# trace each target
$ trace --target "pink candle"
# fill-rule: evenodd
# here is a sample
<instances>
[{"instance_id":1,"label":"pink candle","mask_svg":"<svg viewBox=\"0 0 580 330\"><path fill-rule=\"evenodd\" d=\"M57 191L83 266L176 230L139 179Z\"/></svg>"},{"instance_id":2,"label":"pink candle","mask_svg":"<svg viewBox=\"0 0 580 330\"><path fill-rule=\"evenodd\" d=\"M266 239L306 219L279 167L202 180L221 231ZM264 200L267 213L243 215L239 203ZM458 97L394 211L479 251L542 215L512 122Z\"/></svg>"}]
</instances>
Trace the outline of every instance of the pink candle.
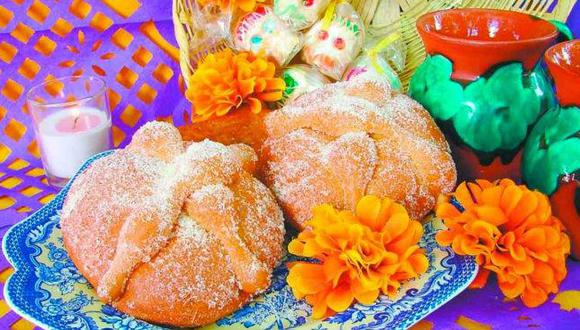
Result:
<instances>
[{"instance_id":1,"label":"pink candle","mask_svg":"<svg viewBox=\"0 0 580 330\"><path fill-rule=\"evenodd\" d=\"M62 118L56 125L56 130L60 132L66 133L70 133L81 132L89 130L96 127L100 124L102 120L99 116L93 114L79 113L71 110L71 115L67 117Z\"/></svg>"},{"instance_id":2,"label":"pink candle","mask_svg":"<svg viewBox=\"0 0 580 330\"><path fill-rule=\"evenodd\" d=\"M95 154L109 149L111 144L110 136L111 128L111 122L106 113L96 108L83 106L56 111L42 120L39 124L38 138L43 156L43 160L45 167L52 176L59 178L71 178L86 159Z\"/></svg>"}]
</instances>

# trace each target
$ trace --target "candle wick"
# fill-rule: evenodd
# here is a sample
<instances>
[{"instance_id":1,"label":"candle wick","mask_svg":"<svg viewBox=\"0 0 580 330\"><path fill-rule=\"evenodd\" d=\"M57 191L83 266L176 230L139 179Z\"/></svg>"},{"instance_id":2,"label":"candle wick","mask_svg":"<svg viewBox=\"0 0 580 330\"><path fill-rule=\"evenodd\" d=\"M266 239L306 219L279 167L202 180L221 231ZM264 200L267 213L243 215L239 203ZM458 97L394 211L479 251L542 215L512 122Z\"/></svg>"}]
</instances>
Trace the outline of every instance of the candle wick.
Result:
<instances>
[{"instance_id":1,"label":"candle wick","mask_svg":"<svg viewBox=\"0 0 580 330\"><path fill-rule=\"evenodd\" d=\"M73 129L76 129L76 126L79 119L79 116L76 116L73 122Z\"/></svg>"}]
</instances>

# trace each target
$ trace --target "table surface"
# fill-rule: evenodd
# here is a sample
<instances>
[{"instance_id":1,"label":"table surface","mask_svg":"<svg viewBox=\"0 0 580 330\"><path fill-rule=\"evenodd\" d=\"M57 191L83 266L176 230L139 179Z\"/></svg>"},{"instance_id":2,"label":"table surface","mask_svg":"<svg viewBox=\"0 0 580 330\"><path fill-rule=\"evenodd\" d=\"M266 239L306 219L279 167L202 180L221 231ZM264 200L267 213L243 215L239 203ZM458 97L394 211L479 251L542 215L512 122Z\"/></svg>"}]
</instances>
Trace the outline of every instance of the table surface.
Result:
<instances>
[{"instance_id":1,"label":"table surface","mask_svg":"<svg viewBox=\"0 0 580 330\"><path fill-rule=\"evenodd\" d=\"M178 56L171 18L171 1L117 0L13 0L0 2L0 238L13 223L20 221L52 199L58 191L47 185L27 110L24 106L24 93L34 85L48 78L83 73L102 76L108 84L114 126L113 131L115 146L124 146L129 140L132 133L145 122L156 119L172 120L176 125L183 124L190 111L190 105L183 97L183 79L179 73ZM528 309L518 301L506 301L493 280L482 290L467 290L415 326L419 329L435 329L542 328L566 329L576 328L580 318L580 262L568 261L569 275L561 286L561 292L539 308ZM31 329L35 326L12 312L4 300L0 300L0 329ZM568 21L576 35L580 35L580 5L576 5ZM0 258L0 288L12 271L3 254Z\"/></svg>"}]
</instances>

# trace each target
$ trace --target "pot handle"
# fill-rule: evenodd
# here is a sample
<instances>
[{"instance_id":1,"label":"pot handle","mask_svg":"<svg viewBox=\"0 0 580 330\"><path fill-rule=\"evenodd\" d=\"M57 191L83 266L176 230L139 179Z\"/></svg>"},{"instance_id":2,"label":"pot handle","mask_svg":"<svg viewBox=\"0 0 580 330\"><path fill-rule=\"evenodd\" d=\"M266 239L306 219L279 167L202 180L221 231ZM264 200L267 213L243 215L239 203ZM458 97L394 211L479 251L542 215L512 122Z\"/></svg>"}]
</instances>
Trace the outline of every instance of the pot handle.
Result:
<instances>
[{"instance_id":1,"label":"pot handle","mask_svg":"<svg viewBox=\"0 0 580 330\"><path fill-rule=\"evenodd\" d=\"M574 39L574 36L571 30L566 23L556 20L550 20L550 24L551 23L556 27L559 32L559 37L558 35L557 43Z\"/></svg>"}]
</instances>

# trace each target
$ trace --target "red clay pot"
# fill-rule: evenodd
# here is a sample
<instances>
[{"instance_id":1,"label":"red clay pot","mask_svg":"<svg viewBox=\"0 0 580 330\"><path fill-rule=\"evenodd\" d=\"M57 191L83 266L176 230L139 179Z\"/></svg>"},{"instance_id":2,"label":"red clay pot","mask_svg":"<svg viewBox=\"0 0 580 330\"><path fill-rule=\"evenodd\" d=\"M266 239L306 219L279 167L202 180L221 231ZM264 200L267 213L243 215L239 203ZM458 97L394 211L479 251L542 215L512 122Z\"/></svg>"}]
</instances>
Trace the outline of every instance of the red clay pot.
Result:
<instances>
[{"instance_id":1,"label":"red clay pot","mask_svg":"<svg viewBox=\"0 0 580 330\"><path fill-rule=\"evenodd\" d=\"M576 259L580 260L580 216L575 205L575 199L576 191L580 189L580 181L572 177L573 178L563 178L563 179L558 188L550 197L551 204L553 213L558 217L566 228L571 241L571 253Z\"/></svg>"},{"instance_id":2,"label":"red clay pot","mask_svg":"<svg viewBox=\"0 0 580 330\"><path fill-rule=\"evenodd\" d=\"M466 82L473 81L497 64L515 61L522 62L525 70L531 71L546 49L554 42L558 35L556 27L547 21L527 14L511 11L488 9L453 9L433 12L423 15L417 22L417 27L428 54L443 54L453 62L454 66L453 79Z\"/></svg>"},{"instance_id":3,"label":"red clay pot","mask_svg":"<svg viewBox=\"0 0 580 330\"><path fill-rule=\"evenodd\" d=\"M573 40L555 45L546 51L544 57L551 75L553 77L556 89L556 96L561 107L576 107L580 108L580 40ZM580 183L579 179L575 174L563 177L557 189L550 198L554 213L562 222L567 229L572 245L572 254L576 259L580 259L580 215L576 206L576 195L580 188ZM576 108L569 108L562 111L580 111ZM580 130L580 122L578 126Z\"/></svg>"},{"instance_id":4,"label":"red clay pot","mask_svg":"<svg viewBox=\"0 0 580 330\"><path fill-rule=\"evenodd\" d=\"M562 107L573 106L580 107L580 39L577 39L557 44L553 46L546 51L544 57L551 75L554 79L556 90L556 96L559 102Z\"/></svg>"},{"instance_id":5,"label":"red clay pot","mask_svg":"<svg viewBox=\"0 0 580 330\"><path fill-rule=\"evenodd\" d=\"M477 179L484 179L492 181L498 180L504 178L509 178L517 182L521 182L521 170L520 172L522 153L520 149L509 162L503 163L500 157L494 158L492 162L488 164L482 164L479 158L471 149L464 145L455 143L453 140L448 140L456 166L460 170L458 174L458 182L465 181L473 181Z\"/></svg>"}]
</instances>

